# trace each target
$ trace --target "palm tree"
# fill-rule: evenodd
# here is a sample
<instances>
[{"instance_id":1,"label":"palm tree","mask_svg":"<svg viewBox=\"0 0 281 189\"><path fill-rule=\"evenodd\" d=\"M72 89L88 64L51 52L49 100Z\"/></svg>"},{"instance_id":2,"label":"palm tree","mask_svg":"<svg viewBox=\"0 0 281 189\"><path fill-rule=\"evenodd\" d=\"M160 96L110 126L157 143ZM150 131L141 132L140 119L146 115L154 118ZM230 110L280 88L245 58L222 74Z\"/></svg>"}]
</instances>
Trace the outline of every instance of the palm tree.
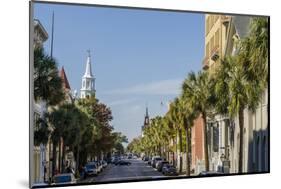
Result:
<instances>
[{"instance_id":1,"label":"palm tree","mask_svg":"<svg viewBox=\"0 0 281 189\"><path fill-rule=\"evenodd\" d=\"M239 55L232 57L227 57L222 63L216 74L217 81L215 88L216 97L217 101L216 109L218 113L229 114L231 118L238 117L239 123L239 131L240 135L239 140L239 173L243 172L242 171L243 165L243 156L244 140L243 142L244 134L244 109L248 108L254 112L260 100L261 89L259 85L256 85L256 81L249 81L247 78L247 72L241 63Z\"/></svg>"},{"instance_id":2,"label":"palm tree","mask_svg":"<svg viewBox=\"0 0 281 189\"><path fill-rule=\"evenodd\" d=\"M247 76L254 75L254 78L249 78L252 80L258 80L262 88L266 88L268 81L268 53L269 37L268 35L269 31L268 18L264 17L256 17L251 20L250 27L249 36L242 40L241 41L239 55L244 60L240 60L244 67L247 72Z\"/></svg>"},{"instance_id":3,"label":"palm tree","mask_svg":"<svg viewBox=\"0 0 281 189\"><path fill-rule=\"evenodd\" d=\"M45 54L43 48L36 48L34 52L34 97L36 101L39 100L43 100L47 102L47 104L52 105L56 105L63 100L64 96L62 88L62 84L61 79L59 76L57 67L56 62L54 59L49 56Z\"/></svg>"},{"instance_id":4,"label":"palm tree","mask_svg":"<svg viewBox=\"0 0 281 189\"><path fill-rule=\"evenodd\" d=\"M209 77L207 72L198 72L197 76L194 72L190 72L185 80L182 86L183 92L182 96L184 97L182 98L188 99L190 106L194 113L195 113L202 116L204 127L204 149L205 163L205 167L206 171L209 171L209 156L208 152L207 133L207 113L211 106L210 99L211 101L211 94L209 93L210 89Z\"/></svg>"},{"instance_id":5,"label":"palm tree","mask_svg":"<svg viewBox=\"0 0 281 189\"><path fill-rule=\"evenodd\" d=\"M193 122L196 117L196 115L191 108L191 107L188 100L182 97L180 99L180 109L182 113L183 125L184 131L185 129L186 139L186 175L189 176L190 176L190 172L191 152L191 129L193 125Z\"/></svg>"},{"instance_id":6,"label":"palm tree","mask_svg":"<svg viewBox=\"0 0 281 189\"><path fill-rule=\"evenodd\" d=\"M180 153L183 151L182 138L182 127L183 123L182 122L183 120L181 116L182 116L180 108L180 103L179 98L175 98L175 99L170 105L168 113L166 115L168 120L172 123L173 127L177 132L177 135L179 139L179 149ZM182 157L180 156L179 172L182 172ZM178 144L176 144L176 152L177 150L177 146Z\"/></svg>"},{"instance_id":7,"label":"palm tree","mask_svg":"<svg viewBox=\"0 0 281 189\"><path fill-rule=\"evenodd\" d=\"M60 78L58 74L58 69L55 60L45 54L43 48L36 48L34 52L34 72L33 76L34 78L34 97L35 101L46 102L46 109L48 109L48 105L55 105L62 101L64 97L62 89L62 83ZM40 127L34 131L34 144L37 145L41 143L45 145L48 141L50 133L50 128L49 130L47 122L45 119L45 114L39 119L39 123L35 123Z\"/></svg>"}]
</instances>

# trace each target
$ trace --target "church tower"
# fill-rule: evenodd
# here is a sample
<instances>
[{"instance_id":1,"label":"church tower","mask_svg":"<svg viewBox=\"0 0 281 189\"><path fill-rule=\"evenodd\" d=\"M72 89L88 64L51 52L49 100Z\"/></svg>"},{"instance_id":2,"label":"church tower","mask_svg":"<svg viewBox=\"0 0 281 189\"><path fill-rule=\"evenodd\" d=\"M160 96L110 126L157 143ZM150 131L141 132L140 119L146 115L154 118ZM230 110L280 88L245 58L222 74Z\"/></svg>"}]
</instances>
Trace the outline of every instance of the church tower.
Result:
<instances>
[{"instance_id":1,"label":"church tower","mask_svg":"<svg viewBox=\"0 0 281 189\"><path fill-rule=\"evenodd\" d=\"M86 63L86 68L85 73L82 78L82 87L80 91L80 97L83 98L89 97L91 96L95 96L95 79L92 73L91 66L91 57L89 49L88 51L88 55Z\"/></svg>"},{"instance_id":2,"label":"church tower","mask_svg":"<svg viewBox=\"0 0 281 189\"><path fill-rule=\"evenodd\" d=\"M143 138L144 134L145 133L143 133L145 128L149 126L149 118L148 111L148 107L146 107L146 113L144 119L144 123L142 127L142 133L141 134Z\"/></svg>"}]
</instances>

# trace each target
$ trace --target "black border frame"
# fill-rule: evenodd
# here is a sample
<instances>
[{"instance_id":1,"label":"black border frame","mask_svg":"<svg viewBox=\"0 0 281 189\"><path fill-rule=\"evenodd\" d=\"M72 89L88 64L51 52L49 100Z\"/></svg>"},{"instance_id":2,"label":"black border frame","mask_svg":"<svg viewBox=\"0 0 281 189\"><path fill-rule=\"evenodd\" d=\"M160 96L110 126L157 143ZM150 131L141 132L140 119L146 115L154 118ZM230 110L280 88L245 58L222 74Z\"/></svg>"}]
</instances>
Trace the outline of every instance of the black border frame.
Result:
<instances>
[{"instance_id":1,"label":"black border frame","mask_svg":"<svg viewBox=\"0 0 281 189\"><path fill-rule=\"evenodd\" d=\"M79 3L59 2L35 0L30 0L29 3L29 67L30 65L29 74L29 188L47 188L60 187L92 185L108 184L123 183L130 183L147 181L176 180L187 179L202 178L221 177L232 176L249 175L266 174L270 173L270 169L271 165L270 160L270 102L270 25L270 15L246 14L230 13L222 12L200 11L185 10L169 9L159 8L137 7L131 6L111 5L93 4L83 3ZM81 6L91 7L112 8L126 9L139 10L156 11L171 12L187 13L208 14L223 14L233 16L237 15L244 16L249 16L268 17L268 47L268 71L268 98L267 96L268 104L267 110L268 114L268 160L268 171L258 172L236 173L225 174L219 175L197 176L189 176L171 177L139 179L133 179L113 181L107 181L88 183L83 183L69 184L59 185L37 186L32 186L31 179L31 174L32 168L31 164L32 146L31 132L33 132L31 123L33 122L31 115L32 111L31 107L33 102L32 93L32 89L31 84L32 80L31 69L33 61L32 50L33 44L33 40L31 32L32 31L31 27L33 27L33 3L50 4L60 5Z\"/></svg>"}]
</instances>

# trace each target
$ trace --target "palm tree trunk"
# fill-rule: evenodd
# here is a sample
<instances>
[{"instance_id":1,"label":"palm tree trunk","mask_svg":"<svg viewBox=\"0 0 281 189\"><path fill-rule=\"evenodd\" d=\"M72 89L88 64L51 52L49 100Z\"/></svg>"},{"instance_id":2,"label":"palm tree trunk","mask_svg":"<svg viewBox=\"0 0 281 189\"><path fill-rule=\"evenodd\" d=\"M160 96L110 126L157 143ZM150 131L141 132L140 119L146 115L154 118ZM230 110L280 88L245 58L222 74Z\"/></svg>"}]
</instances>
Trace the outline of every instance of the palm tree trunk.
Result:
<instances>
[{"instance_id":1,"label":"palm tree trunk","mask_svg":"<svg viewBox=\"0 0 281 189\"><path fill-rule=\"evenodd\" d=\"M53 155L52 159L53 163L52 161L52 179L55 174L56 170L56 142L53 141L53 153L52 157Z\"/></svg>"},{"instance_id":2,"label":"palm tree trunk","mask_svg":"<svg viewBox=\"0 0 281 189\"><path fill-rule=\"evenodd\" d=\"M242 171L243 167L243 149L244 143L243 145L244 132L243 134L244 130L243 132L244 126L244 119L243 108L240 108L239 113L239 124L240 138L239 153L239 163L238 172L241 173L242 173L243 169Z\"/></svg>"},{"instance_id":3,"label":"palm tree trunk","mask_svg":"<svg viewBox=\"0 0 281 189\"><path fill-rule=\"evenodd\" d=\"M186 176L190 176L190 167L189 152L189 145L190 147L189 138L189 129L187 125L186 126L185 132L186 134Z\"/></svg>"},{"instance_id":4,"label":"palm tree trunk","mask_svg":"<svg viewBox=\"0 0 281 189\"><path fill-rule=\"evenodd\" d=\"M58 164L58 170L60 174L61 172L61 138L59 138L59 150L58 159L59 157Z\"/></svg>"},{"instance_id":5,"label":"palm tree trunk","mask_svg":"<svg viewBox=\"0 0 281 189\"><path fill-rule=\"evenodd\" d=\"M64 172L65 168L65 146L63 141L62 152L62 172Z\"/></svg>"},{"instance_id":6,"label":"palm tree trunk","mask_svg":"<svg viewBox=\"0 0 281 189\"><path fill-rule=\"evenodd\" d=\"M78 171L79 165L79 160L80 162L79 156L80 152L79 145L77 147L77 154L76 167L76 173Z\"/></svg>"},{"instance_id":7,"label":"palm tree trunk","mask_svg":"<svg viewBox=\"0 0 281 189\"><path fill-rule=\"evenodd\" d=\"M203 112L202 114L204 127L204 149L205 163L205 167L206 171L209 171L209 159L208 148L207 133L207 124L206 117L206 113Z\"/></svg>"},{"instance_id":8,"label":"palm tree trunk","mask_svg":"<svg viewBox=\"0 0 281 189\"><path fill-rule=\"evenodd\" d=\"M183 130L179 129L179 140L180 154L180 162L179 171L181 174L182 170L182 154L181 154L183 150L182 147L182 131Z\"/></svg>"}]
</instances>

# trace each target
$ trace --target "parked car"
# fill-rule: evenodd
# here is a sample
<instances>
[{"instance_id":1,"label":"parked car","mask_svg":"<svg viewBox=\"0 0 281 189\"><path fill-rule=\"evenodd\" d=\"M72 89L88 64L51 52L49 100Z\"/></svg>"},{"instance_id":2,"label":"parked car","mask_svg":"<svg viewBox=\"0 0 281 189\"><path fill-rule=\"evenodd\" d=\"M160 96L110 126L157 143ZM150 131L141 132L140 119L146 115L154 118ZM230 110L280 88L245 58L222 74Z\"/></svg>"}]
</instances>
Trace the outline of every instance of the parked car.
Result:
<instances>
[{"instance_id":1,"label":"parked car","mask_svg":"<svg viewBox=\"0 0 281 189\"><path fill-rule=\"evenodd\" d=\"M156 163L156 167L157 171L161 172L162 170L163 165L168 164L170 163L167 161L159 161Z\"/></svg>"},{"instance_id":2,"label":"parked car","mask_svg":"<svg viewBox=\"0 0 281 189\"><path fill-rule=\"evenodd\" d=\"M53 181L52 185L56 185L69 184L75 184L76 182L75 176L71 173L63 173L65 174L60 174L56 175L53 177Z\"/></svg>"},{"instance_id":3,"label":"parked car","mask_svg":"<svg viewBox=\"0 0 281 189\"><path fill-rule=\"evenodd\" d=\"M177 176L178 174L175 167L173 165L169 164L164 164L162 168L162 174L172 176Z\"/></svg>"},{"instance_id":4,"label":"parked car","mask_svg":"<svg viewBox=\"0 0 281 189\"><path fill-rule=\"evenodd\" d=\"M204 171L200 172L198 176L215 176L221 175L225 174L221 172L209 171Z\"/></svg>"},{"instance_id":5,"label":"parked car","mask_svg":"<svg viewBox=\"0 0 281 189\"><path fill-rule=\"evenodd\" d=\"M92 162L85 165L85 173L86 175L84 176L92 176L92 175L96 176L98 173L98 169L96 163Z\"/></svg>"},{"instance_id":6,"label":"parked car","mask_svg":"<svg viewBox=\"0 0 281 189\"><path fill-rule=\"evenodd\" d=\"M155 157L152 161L152 167L155 168L156 168L156 165L157 161L162 161L162 158L160 157Z\"/></svg>"},{"instance_id":7,"label":"parked car","mask_svg":"<svg viewBox=\"0 0 281 189\"><path fill-rule=\"evenodd\" d=\"M96 163L98 172L99 173L103 171L103 167L100 161L96 161L93 163Z\"/></svg>"},{"instance_id":8,"label":"parked car","mask_svg":"<svg viewBox=\"0 0 281 189\"><path fill-rule=\"evenodd\" d=\"M120 160L119 162L114 165L131 165L131 162L123 160Z\"/></svg>"},{"instance_id":9,"label":"parked car","mask_svg":"<svg viewBox=\"0 0 281 189\"><path fill-rule=\"evenodd\" d=\"M145 161L149 161L149 157L145 156L143 160Z\"/></svg>"},{"instance_id":10,"label":"parked car","mask_svg":"<svg viewBox=\"0 0 281 189\"><path fill-rule=\"evenodd\" d=\"M118 157L114 157L112 161L113 165L114 164L118 163L121 159Z\"/></svg>"},{"instance_id":11,"label":"parked car","mask_svg":"<svg viewBox=\"0 0 281 189\"><path fill-rule=\"evenodd\" d=\"M152 159L150 159L147 161L148 165L151 165L152 161Z\"/></svg>"},{"instance_id":12,"label":"parked car","mask_svg":"<svg viewBox=\"0 0 281 189\"><path fill-rule=\"evenodd\" d=\"M103 168L106 168L107 167L107 163L104 159L101 163L102 163Z\"/></svg>"}]
</instances>

